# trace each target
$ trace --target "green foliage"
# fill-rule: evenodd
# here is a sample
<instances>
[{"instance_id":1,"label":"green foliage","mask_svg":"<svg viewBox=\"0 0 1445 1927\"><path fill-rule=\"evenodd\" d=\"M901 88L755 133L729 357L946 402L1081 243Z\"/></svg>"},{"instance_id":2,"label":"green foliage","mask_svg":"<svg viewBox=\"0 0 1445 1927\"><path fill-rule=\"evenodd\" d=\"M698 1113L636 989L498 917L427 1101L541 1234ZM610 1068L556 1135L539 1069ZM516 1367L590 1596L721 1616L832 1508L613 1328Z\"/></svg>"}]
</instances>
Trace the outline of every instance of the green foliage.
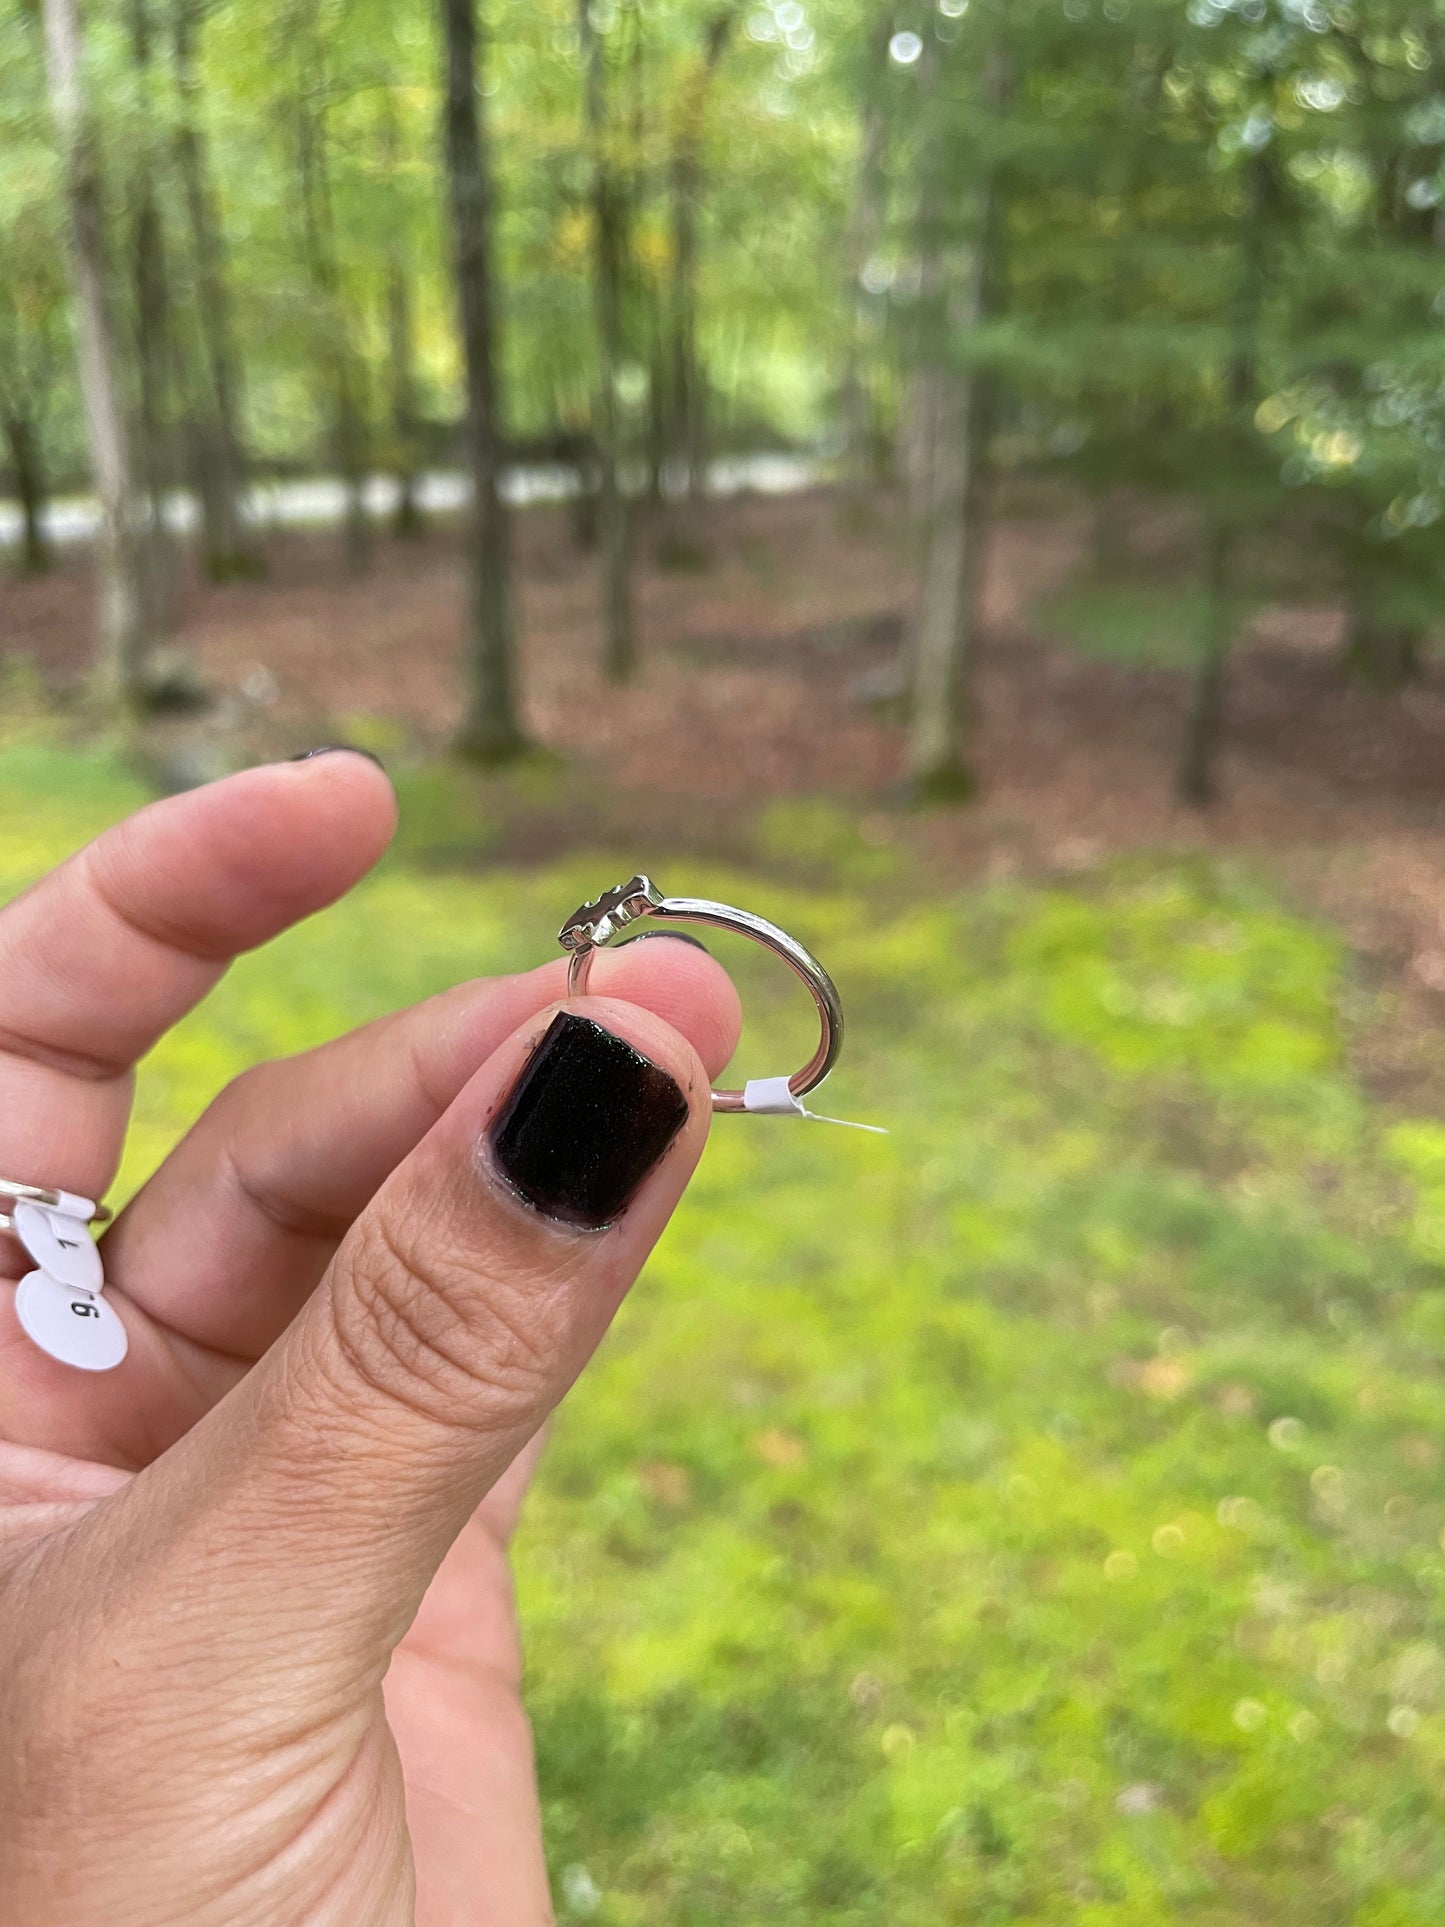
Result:
<instances>
[{"instance_id":1,"label":"green foliage","mask_svg":"<svg viewBox=\"0 0 1445 1927\"><path fill-rule=\"evenodd\" d=\"M771 1120L719 1120L694 1189L598 1361L565 1408L519 1546L519 1580L560 1918L625 1927L717 1927L742 1921L1110 1927L1424 1927L1445 1912L1437 1797L1445 1738L1440 1456L1445 1430L1445 1135L1435 1122L1382 1117L1346 1067L1348 969L1336 940L1251 879L1215 865L1143 860L1060 888L1006 886L930 902L892 878L887 912L837 822L798 807L768 833L795 857L808 825L828 856L826 885L689 866L687 887L751 903L818 946L847 999L851 1041L827 1108L889 1125L887 1139ZM465 976L541 961L560 913L598 884L597 862L571 856L538 873L423 877L394 861L345 903L241 964L145 1066L124 1188L135 1185L223 1079L262 1053L293 1049ZM124 778L36 743L0 756L0 897L131 800ZM740 956L747 1072L791 1061L808 1029L795 984L759 953Z\"/></svg>"},{"instance_id":2,"label":"green foliage","mask_svg":"<svg viewBox=\"0 0 1445 1927\"><path fill-rule=\"evenodd\" d=\"M693 349L713 440L835 436L847 395L869 399L862 434L880 465L915 403L926 421L937 370L965 366L989 376L1001 448L1096 487L1166 490L1232 531L1314 528L1329 592L1350 592L1359 658L1415 648L1441 612L1440 208L1445 197L1442 0L1285 0L908 0L890 13L862 0L772 0L746 9L707 0L608 0L589 9L605 82L604 146L620 195L625 350L617 394L629 456L663 449ZM136 212L143 174L159 199L175 390L165 410L171 469L205 390L200 267L176 164L176 134L190 114L214 185L247 448L276 465L412 465L455 458L460 395L444 182L438 164L440 50L431 7L366 0L229 0L194 8L198 98L180 97L169 0L98 0L87 9L88 75L100 130L114 301L125 358L136 361ZM597 388L591 297L590 165L574 0L493 0L481 10L487 116L494 139L503 419L519 437L586 428ZM66 350L62 228L38 24L28 0L0 0L0 410L40 442L52 478L74 480L81 440L78 394ZM985 197L996 206L986 309L965 326L959 303ZM706 531L668 527L657 552L679 569L706 558ZM683 272L682 205L696 216L696 274Z\"/></svg>"}]
</instances>

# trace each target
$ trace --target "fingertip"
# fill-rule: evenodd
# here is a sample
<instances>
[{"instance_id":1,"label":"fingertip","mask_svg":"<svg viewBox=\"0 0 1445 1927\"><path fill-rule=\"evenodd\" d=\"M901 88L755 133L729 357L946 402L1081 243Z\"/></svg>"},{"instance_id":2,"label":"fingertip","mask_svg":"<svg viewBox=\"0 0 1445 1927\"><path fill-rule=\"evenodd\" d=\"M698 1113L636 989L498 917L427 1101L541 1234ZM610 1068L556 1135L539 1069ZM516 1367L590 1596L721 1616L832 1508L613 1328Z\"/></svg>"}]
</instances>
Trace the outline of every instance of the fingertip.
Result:
<instances>
[{"instance_id":1,"label":"fingertip","mask_svg":"<svg viewBox=\"0 0 1445 1927\"><path fill-rule=\"evenodd\" d=\"M600 999L622 999L651 1011L691 1043L710 1081L718 1079L736 1049L742 1026L741 999L727 971L708 951L660 932L658 941L636 942L597 954L590 981Z\"/></svg>"},{"instance_id":2,"label":"fingertip","mask_svg":"<svg viewBox=\"0 0 1445 1927\"><path fill-rule=\"evenodd\" d=\"M375 865L391 840L396 824L396 796L382 770L361 755L343 754L304 763L281 763L252 768L153 804L99 837L81 856L95 871L107 900L135 906L132 914L152 932L190 949L223 958L252 947L338 899Z\"/></svg>"},{"instance_id":3,"label":"fingertip","mask_svg":"<svg viewBox=\"0 0 1445 1927\"><path fill-rule=\"evenodd\" d=\"M213 788L218 809L225 813L221 829L238 860L264 864L274 887L294 894L302 910L327 904L345 892L381 858L396 832L398 810L396 791L379 763L361 752L340 748L300 760L263 766L245 773Z\"/></svg>"},{"instance_id":4,"label":"fingertip","mask_svg":"<svg viewBox=\"0 0 1445 1927\"><path fill-rule=\"evenodd\" d=\"M398 823L397 792L381 760L370 752L350 745L333 745L307 751L285 763L268 767L285 773L318 819L346 832L358 845L365 840L375 846L376 857L389 845Z\"/></svg>"}]
</instances>

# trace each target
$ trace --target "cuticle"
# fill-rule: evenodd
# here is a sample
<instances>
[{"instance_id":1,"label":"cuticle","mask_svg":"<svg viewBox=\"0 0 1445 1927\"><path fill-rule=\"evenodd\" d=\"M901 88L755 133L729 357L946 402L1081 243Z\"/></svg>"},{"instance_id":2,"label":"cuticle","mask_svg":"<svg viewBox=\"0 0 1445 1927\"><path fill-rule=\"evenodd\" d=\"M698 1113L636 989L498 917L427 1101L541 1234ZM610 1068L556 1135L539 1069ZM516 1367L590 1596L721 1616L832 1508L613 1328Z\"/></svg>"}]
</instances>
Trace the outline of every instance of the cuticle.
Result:
<instances>
[{"instance_id":1,"label":"cuticle","mask_svg":"<svg viewBox=\"0 0 1445 1927\"><path fill-rule=\"evenodd\" d=\"M627 1213L628 1205L614 1217L598 1225L581 1224L555 1215L535 1204L501 1169L493 1155L489 1136L491 1123L505 1095L493 1104L486 1124L474 1147L473 1171L535 1223L540 1223L553 1232L568 1239L590 1239L613 1228Z\"/></svg>"}]
</instances>

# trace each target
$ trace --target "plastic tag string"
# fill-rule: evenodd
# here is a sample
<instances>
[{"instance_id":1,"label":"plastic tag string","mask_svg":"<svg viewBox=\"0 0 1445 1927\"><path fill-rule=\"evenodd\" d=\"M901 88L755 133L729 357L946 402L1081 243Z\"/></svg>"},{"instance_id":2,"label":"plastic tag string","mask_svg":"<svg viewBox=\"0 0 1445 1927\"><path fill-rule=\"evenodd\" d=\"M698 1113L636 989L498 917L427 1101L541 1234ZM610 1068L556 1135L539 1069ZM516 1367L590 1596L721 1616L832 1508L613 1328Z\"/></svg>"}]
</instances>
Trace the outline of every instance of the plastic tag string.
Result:
<instances>
[{"instance_id":1,"label":"plastic tag string","mask_svg":"<svg viewBox=\"0 0 1445 1927\"><path fill-rule=\"evenodd\" d=\"M807 1109L793 1092L787 1075L748 1081L744 1086L743 1109L752 1114L793 1116L881 1135L889 1134L885 1127L818 1114Z\"/></svg>"}]
</instances>

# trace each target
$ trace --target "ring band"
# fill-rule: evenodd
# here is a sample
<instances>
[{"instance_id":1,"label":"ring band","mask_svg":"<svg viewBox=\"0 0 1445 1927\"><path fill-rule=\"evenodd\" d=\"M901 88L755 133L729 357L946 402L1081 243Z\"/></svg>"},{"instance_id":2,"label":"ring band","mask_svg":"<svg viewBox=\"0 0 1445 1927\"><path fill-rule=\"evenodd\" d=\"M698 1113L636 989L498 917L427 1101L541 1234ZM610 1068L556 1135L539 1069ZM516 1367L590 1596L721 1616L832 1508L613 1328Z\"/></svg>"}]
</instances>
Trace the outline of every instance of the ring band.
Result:
<instances>
[{"instance_id":1,"label":"ring band","mask_svg":"<svg viewBox=\"0 0 1445 1927\"><path fill-rule=\"evenodd\" d=\"M82 1197L59 1190L0 1179L0 1199L12 1203L31 1202L56 1210L65 1210L96 1224L104 1224L114 1216L109 1208ZM11 1214L7 1211L0 1211L0 1232L13 1230Z\"/></svg>"},{"instance_id":2,"label":"ring band","mask_svg":"<svg viewBox=\"0 0 1445 1927\"><path fill-rule=\"evenodd\" d=\"M828 972L812 954L780 928L751 913L707 899L663 896L646 876L638 875L573 913L559 931L559 942L569 954L568 996L585 994L596 949L606 947L631 924L646 918L702 924L728 930L762 944L783 959L808 988L818 1012L821 1029L820 1042L810 1061L786 1080L794 1097L801 1098L820 1084L836 1063L843 1043L844 1020L839 994ZM713 1090L711 1107L718 1112L742 1112L746 1107L742 1089Z\"/></svg>"}]
</instances>

